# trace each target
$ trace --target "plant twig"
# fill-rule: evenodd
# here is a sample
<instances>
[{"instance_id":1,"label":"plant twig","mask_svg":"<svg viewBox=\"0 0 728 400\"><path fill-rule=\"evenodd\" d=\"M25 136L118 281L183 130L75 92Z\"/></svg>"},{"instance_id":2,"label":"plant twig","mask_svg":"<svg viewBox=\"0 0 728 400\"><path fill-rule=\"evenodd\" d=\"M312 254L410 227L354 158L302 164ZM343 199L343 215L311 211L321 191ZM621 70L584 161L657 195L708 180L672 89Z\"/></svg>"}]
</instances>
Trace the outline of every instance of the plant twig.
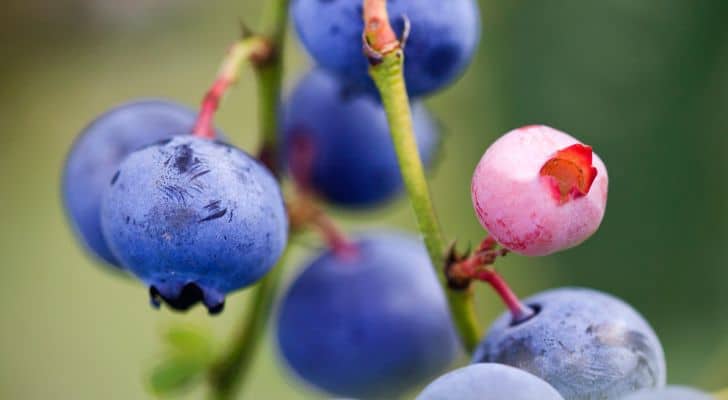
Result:
<instances>
[{"instance_id":1,"label":"plant twig","mask_svg":"<svg viewBox=\"0 0 728 400\"><path fill-rule=\"evenodd\" d=\"M233 399L242 386L255 354L261 337L264 331L281 278L286 255L289 249L290 243L278 263L254 289L251 301L239 332L234 337L231 347L212 368L209 381L213 398L221 400ZM258 82L260 123L262 142L259 158L275 173L277 165L277 154L278 107L282 82L283 67L281 54L288 20L288 0L267 0L264 18L264 35L269 51L267 57L254 64Z\"/></svg>"},{"instance_id":2,"label":"plant twig","mask_svg":"<svg viewBox=\"0 0 728 400\"><path fill-rule=\"evenodd\" d=\"M288 245L278 263L257 285L254 290L253 297L247 307L242 323L234 337L230 348L225 352L223 358L211 369L210 381L213 399L220 400L232 399L244 383L245 377L250 368L263 334L267 325L268 318L278 289L283 271L283 267L291 246Z\"/></svg>"},{"instance_id":3,"label":"plant twig","mask_svg":"<svg viewBox=\"0 0 728 400\"><path fill-rule=\"evenodd\" d=\"M279 164L277 155L278 115L283 76L283 66L282 53L285 43L286 30L288 19L288 8L289 0L268 0L264 15L264 30L269 41L272 45L272 55L267 63L260 64L256 69L258 85L259 115L262 142L260 146L259 158L274 174L278 175Z\"/></svg>"},{"instance_id":4,"label":"plant twig","mask_svg":"<svg viewBox=\"0 0 728 400\"><path fill-rule=\"evenodd\" d=\"M473 296L471 289L457 290L448 290L446 277L443 272L445 261L445 244L431 198L422 163L414 137L410 107L403 74L404 52L391 27L386 8L386 0L364 0L365 30L363 34L365 52L370 59L370 74L379 90L386 113L402 176L421 232L431 261L441 284L446 294L454 323L464 346L469 352L473 350L480 339L481 331L475 315Z\"/></svg>"},{"instance_id":5,"label":"plant twig","mask_svg":"<svg viewBox=\"0 0 728 400\"><path fill-rule=\"evenodd\" d=\"M236 83L239 78L242 65L247 62L253 63L254 65L270 57L271 47L266 39L258 36L250 36L242 39L233 45L229 50L221 66L216 79L204 98L193 131L195 136L211 139L215 137L215 130L213 124L214 115L219 107L221 101L228 88Z\"/></svg>"}]
</instances>

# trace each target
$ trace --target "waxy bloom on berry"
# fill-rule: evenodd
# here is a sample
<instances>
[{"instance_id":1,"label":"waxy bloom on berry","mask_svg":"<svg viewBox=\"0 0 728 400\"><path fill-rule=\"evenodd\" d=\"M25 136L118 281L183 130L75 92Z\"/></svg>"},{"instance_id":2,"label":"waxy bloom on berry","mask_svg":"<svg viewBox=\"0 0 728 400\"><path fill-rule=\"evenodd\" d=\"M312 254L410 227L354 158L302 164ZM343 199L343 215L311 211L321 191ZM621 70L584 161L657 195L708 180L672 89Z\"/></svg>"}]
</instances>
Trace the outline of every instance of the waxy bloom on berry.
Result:
<instances>
[{"instance_id":1,"label":"waxy bloom on berry","mask_svg":"<svg viewBox=\"0 0 728 400\"><path fill-rule=\"evenodd\" d=\"M583 144L567 134L546 126L539 125L524 127L507 133L490 146L480 161L474 173L471 187L473 204L480 222L499 243L515 252L532 256L546 255L578 245L594 233L600 224L604 214L607 200L608 175L604 164L589 146Z\"/></svg>"}]
</instances>

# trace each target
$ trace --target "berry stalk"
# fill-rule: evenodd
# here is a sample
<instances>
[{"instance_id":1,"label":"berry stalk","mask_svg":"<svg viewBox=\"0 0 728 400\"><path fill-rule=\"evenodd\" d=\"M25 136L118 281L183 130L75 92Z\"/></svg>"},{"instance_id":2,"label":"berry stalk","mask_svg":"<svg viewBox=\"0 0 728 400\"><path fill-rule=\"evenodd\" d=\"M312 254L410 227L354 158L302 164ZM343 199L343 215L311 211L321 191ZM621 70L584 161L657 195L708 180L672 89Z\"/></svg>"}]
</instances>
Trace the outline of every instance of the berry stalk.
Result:
<instances>
[{"instance_id":1,"label":"berry stalk","mask_svg":"<svg viewBox=\"0 0 728 400\"><path fill-rule=\"evenodd\" d=\"M223 97L229 88L236 83L239 78L242 65L247 62L251 62L255 64L270 57L271 47L268 41L261 37L253 36L241 39L230 48L222 64L215 80L213 84L204 97L197 120L193 129L193 135L200 137L210 139L215 138L215 130L213 124L214 115L218 109Z\"/></svg>"},{"instance_id":2,"label":"berry stalk","mask_svg":"<svg viewBox=\"0 0 728 400\"><path fill-rule=\"evenodd\" d=\"M281 280L284 263L290 244L278 263L254 289L251 301L238 334L234 337L231 347L213 367L210 372L210 383L212 398L220 400L233 399L242 386L254 358L258 343L265 330L266 324ZM261 135L263 142L258 157L275 173L277 164L277 148L276 139L278 127L278 107L282 82L283 69L281 53L283 47L288 18L288 0L269 0L266 4L263 20L265 32L264 36L268 54L253 64L257 75L259 95L258 99L259 105Z\"/></svg>"},{"instance_id":3,"label":"berry stalk","mask_svg":"<svg viewBox=\"0 0 728 400\"><path fill-rule=\"evenodd\" d=\"M280 284L283 268L291 248L289 244L275 267L256 285L253 297L248 304L245 313L245 317L233 339L230 348L224 353L223 358L216 363L211 370L209 376L213 399L220 400L233 399L243 384L247 373L250 369L255 354L266 328L267 320ZM293 236L289 240L294 240Z\"/></svg>"},{"instance_id":4,"label":"berry stalk","mask_svg":"<svg viewBox=\"0 0 728 400\"><path fill-rule=\"evenodd\" d=\"M307 228L312 228L317 231L329 247L337 256L348 257L356 254L358 250L356 246L330 216L326 214L324 210L317 205L313 197L307 194L299 188L297 197L292 201L288 202L288 210L290 221L291 230L297 232L301 231Z\"/></svg>"},{"instance_id":5,"label":"berry stalk","mask_svg":"<svg viewBox=\"0 0 728 400\"><path fill-rule=\"evenodd\" d=\"M387 15L386 0L364 0L365 31L363 35L365 51L370 61L370 74L379 90L388 120L393 141L404 183L430 258L439 280L446 294L454 323L465 348L470 352L474 349L482 334L475 315L472 290L455 291L447 289L447 280L442 271L445 261L445 245L430 194L422 163L414 137L411 112L403 73L404 53L400 43L394 35Z\"/></svg>"},{"instance_id":6,"label":"berry stalk","mask_svg":"<svg viewBox=\"0 0 728 400\"><path fill-rule=\"evenodd\" d=\"M255 66L255 72L257 76L258 88L260 132L262 140L258 156L261 161L277 176L279 167L277 151L278 125L279 120L278 115L283 79L283 69L282 50L285 44L285 37L288 19L289 0L269 0L263 16L264 29L269 40L270 48L270 54L266 61Z\"/></svg>"}]
</instances>

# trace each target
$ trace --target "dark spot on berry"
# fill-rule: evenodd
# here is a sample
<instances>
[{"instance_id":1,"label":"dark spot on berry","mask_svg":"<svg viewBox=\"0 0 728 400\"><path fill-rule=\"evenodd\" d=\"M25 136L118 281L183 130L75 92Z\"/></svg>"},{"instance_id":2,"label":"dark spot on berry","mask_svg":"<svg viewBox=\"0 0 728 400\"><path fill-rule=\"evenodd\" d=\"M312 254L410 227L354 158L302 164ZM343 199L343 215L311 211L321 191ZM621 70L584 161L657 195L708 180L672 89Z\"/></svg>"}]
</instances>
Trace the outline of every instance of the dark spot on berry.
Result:
<instances>
[{"instance_id":1,"label":"dark spot on berry","mask_svg":"<svg viewBox=\"0 0 728 400\"><path fill-rule=\"evenodd\" d=\"M110 184L113 186L117 181L120 175L120 170L117 170L115 174L113 176Z\"/></svg>"},{"instance_id":2,"label":"dark spot on berry","mask_svg":"<svg viewBox=\"0 0 728 400\"><path fill-rule=\"evenodd\" d=\"M219 209L219 206L221 202L221 200L215 200L204 206L205 209L208 210L214 210Z\"/></svg>"},{"instance_id":3,"label":"dark spot on berry","mask_svg":"<svg viewBox=\"0 0 728 400\"><path fill-rule=\"evenodd\" d=\"M199 223L206 222L221 218L227 213L227 208L225 208L206 217L198 221Z\"/></svg>"},{"instance_id":4,"label":"dark spot on berry","mask_svg":"<svg viewBox=\"0 0 728 400\"><path fill-rule=\"evenodd\" d=\"M194 180L211 172L211 170L207 169L209 170L204 170L193 175L190 179L190 180Z\"/></svg>"},{"instance_id":5,"label":"dark spot on berry","mask_svg":"<svg viewBox=\"0 0 728 400\"><path fill-rule=\"evenodd\" d=\"M443 44L430 51L425 64L426 68L426 73L433 78L439 78L447 76L451 72L451 68L457 64L456 61L459 55L459 51L458 47L452 44Z\"/></svg>"},{"instance_id":6,"label":"dark spot on berry","mask_svg":"<svg viewBox=\"0 0 728 400\"><path fill-rule=\"evenodd\" d=\"M174 166L180 174L186 173L194 165L197 160L193 156L193 151L191 147L186 144L175 147Z\"/></svg>"}]
</instances>

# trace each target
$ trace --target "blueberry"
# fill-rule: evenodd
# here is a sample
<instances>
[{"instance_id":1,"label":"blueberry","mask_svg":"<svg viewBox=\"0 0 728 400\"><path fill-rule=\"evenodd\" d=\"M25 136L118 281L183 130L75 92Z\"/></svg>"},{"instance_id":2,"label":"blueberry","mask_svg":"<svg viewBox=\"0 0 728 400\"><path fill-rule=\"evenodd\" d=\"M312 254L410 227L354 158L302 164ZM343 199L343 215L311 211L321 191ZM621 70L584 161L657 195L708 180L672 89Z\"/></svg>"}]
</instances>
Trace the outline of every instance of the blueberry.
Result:
<instances>
[{"instance_id":1,"label":"blueberry","mask_svg":"<svg viewBox=\"0 0 728 400\"><path fill-rule=\"evenodd\" d=\"M484 340L479 346L473 357L473 362L495 362L510 365L527 371L545 380L557 389L566 400L596 399L617 399L638 389L664 386L666 372L664 356L661 344L649 324L630 306L617 298L594 290L577 288L561 288L540 293L523 301L538 312L535 316L512 327L510 315L502 315L491 327Z\"/></svg>"},{"instance_id":2,"label":"blueberry","mask_svg":"<svg viewBox=\"0 0 728 400\"><path fill-rule=\"evenodd\" d=\"M283 151L286 165L298 183L316 192L330 202L345 207L370 207L389 200L402 190L403 184L391 139L385 113L380 103L371 95L358 91L332 75L321 70L314 70L302 79L291 94L285 108ZM431 164L438 142L435 124L423 104L415 102L412 107L414 128L419 150L425 164Z\"/></svg>"},{"instance_id":3,"label":"blueberry","mask_svg":"<svg viewBox=\"0 0 728 400\"><path fill-rule=\"evenodd\" d=\"M191 136L183 136L153 145L133 153L121 163L116 178L110 182L103 201L101 216L103 232L114 254L126 268L148 285L154 303L164 300L174 308L184 310L201 300L212 313L222 310L226 293L249 285L263 276L273 265L287 243L287 217L278 183L264 166L243 152L228 145Z\"/></svg>"},{"instance_id":4,"label":"blueberry","mask_svg":"<svg viewBox=\"0 0 728 400\"><path fill-rule=\"evenodd\" d=\"M388 2L389 15L396 32L401 35L404 25L403 15L411 20L411 33L405 49L405 74L408 90L411 96L421 96L434 92L455 80L470 63L478 43L480 34L480 18L477 3L473 0L398 0ZM291 6L292 17L299 36L305 48L321 66L364 86L373 87L367 71L368 65L362 51L362 41L363 21L361 0L294 0Z\"/></svg>"},{"instance_id":5,"label":"blueberry","mask_svg":"<svg viewBox=\"0 0 728 400\"><path fill-rule=\"evenodd\" d=\"M458 354L459 345L450 318L445 300L424 248L416 238L394 233L372 233L355 240L356 252L343 254L326 251L311 262L286 290L277 311L277 337L281 354L295 373L307 382L335 396L362 398L393 398L443 372Z\"/></svg>"},{"instance_id":6,"label":"blueberry","mask_svg":"<svg viewBox=\"0 0 728 400\"><path fill-rule=\"evenodd\" d=\"M552 387L541 379L520 369L500 364L492 364L480 363L461 368L443 375L426 387L416 400L542 400L563 400L562 396Z\"/></svg>"},{"instance_id":7,"label":"blueberry","mask_svg":"<svg viewBox=\"0 0 728 400\"><path fill-rule=\"evenodd\" d=\"M625 397L621 400L714 400L714 397L695 389L681 386L669 386L659 389L645 389Z\"/></svg>"},{"instance_id":8,"label":"blueberry","mask_svg":"<svg viewBox=\"0 0 728 400\"><path fill-rule=\"evenodd\" d=\"M99 117L83 130L75 142L67 158L63 174L62 195L69 219L82 242L95 256L109 264L120 267L118 260L114 257L102 235L99 216L102 194L114 177L122 160L130 153L155 142L191 132L196 116L195 112L183 106L163 100L138 100L111 109Z\"/></svg>"}]
</instances>

